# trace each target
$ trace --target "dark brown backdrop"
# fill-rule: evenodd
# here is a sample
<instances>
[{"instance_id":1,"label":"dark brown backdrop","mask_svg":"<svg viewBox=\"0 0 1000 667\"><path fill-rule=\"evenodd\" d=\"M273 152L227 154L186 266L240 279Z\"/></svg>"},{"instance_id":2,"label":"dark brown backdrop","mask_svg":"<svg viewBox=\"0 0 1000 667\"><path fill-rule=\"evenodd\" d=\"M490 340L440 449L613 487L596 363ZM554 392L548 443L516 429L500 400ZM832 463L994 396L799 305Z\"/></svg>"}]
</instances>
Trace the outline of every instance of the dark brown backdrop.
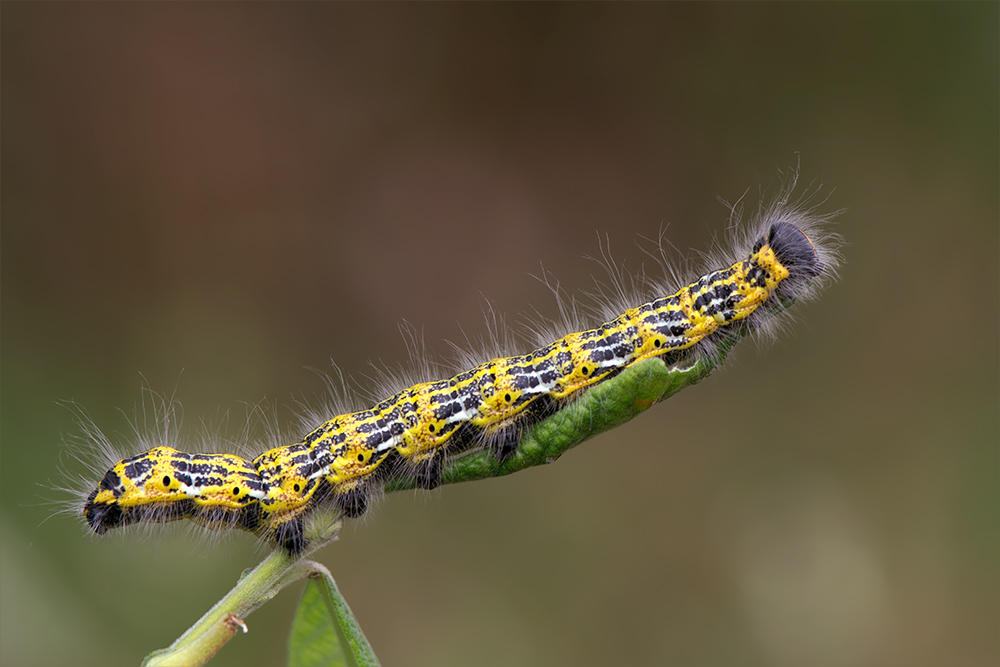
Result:
<instances>
[{"instance_id":1,"label":"dark brown backdrop","mask_svg":"<svg viewBox=\"0 0 1000 667\"><path fill-rule=\"evenodd\" d=\"M89 540L68 516L44 521L71 416L56 400L76 399L109 433L125 432L143 383L183 400L187 433L229 411L232 424L265 395L286 424L295 398L322 392L322 381L305 367L327 368L331 357L364 385L368 359L395 366L407 358L396 325L404 319L422 330L430 346L481 334L483 296L513 320L532 306L551 316L555 305L535 279L541 261L574 293L589 288L600 231L630 266L644 258L633 242L667 225L667 238L682 251L704 248L728 217L716 198L756 200L758 189L801 158L803 181L823 180L848 244L840 283L802 311L793 332L762 352L747 344L727 370L543 469L426 494L396 493L322 554L386 665L634 664L883 665L991 664L998 656L998 84L997 5L600 4L2 4L2 641L3 664L130 664L173 639L257 559L243 535L214 550L172 537ZM297 591L289 591L249 619L251 633L226 647L217 664L279 664Z\"/></svg>"}]
</instances>

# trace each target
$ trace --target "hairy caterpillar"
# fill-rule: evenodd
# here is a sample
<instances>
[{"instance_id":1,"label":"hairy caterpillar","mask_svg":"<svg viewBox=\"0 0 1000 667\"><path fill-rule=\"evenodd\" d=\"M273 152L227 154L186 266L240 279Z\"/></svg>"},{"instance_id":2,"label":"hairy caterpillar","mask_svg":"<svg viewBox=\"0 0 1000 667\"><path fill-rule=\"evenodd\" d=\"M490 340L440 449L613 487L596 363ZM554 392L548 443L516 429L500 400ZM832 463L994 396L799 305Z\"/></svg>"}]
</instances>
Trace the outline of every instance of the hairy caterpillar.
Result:
<instances>
[{"instance_id":1,"label":"hairy caterpillar","mask_svg":"<svg viewBox=\"0 0 1000 667\"><path fill-rule=\"evenodd\" d=\"M553 414L593 386L642 361L657 357L670 367L707 353L719 342L734 333L763 328L791 301L812 295L837 270L836 237L823 229L828 218L787 200L790 191L762 213L747 244L723 265L675 291L664 290L635 308L620 307L617 315L593 328L572 332L526 354L493 358L443 380L418 383L398 391L365 410L338 415L320 424L296 443L271 449L250 460L231 454L186 454L164 444L115 463L86 497L81 514L97 534L139 522L161 522L186 518L213 528L239 527L297 554L307 547L303 519L316 508L334 506L344 517L361 517L379 486L393 476L409 476L419 488L436 488L446 458L486 447L498 461L512 456L526 428Z\"/></svg>"}]
</instances>

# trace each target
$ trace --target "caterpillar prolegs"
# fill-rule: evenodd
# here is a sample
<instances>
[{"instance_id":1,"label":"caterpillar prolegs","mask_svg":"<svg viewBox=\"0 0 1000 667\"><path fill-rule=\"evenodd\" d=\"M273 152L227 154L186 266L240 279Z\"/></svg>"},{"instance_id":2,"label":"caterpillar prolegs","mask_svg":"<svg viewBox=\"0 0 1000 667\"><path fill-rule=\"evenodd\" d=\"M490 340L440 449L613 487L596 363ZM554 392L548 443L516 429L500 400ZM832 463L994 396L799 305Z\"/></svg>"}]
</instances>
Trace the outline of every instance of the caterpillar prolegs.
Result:
<instances>
[{"instance_id":1,"label":"caterpillar prolegs","mask_svg":"<svg viewBox=\"0 0 1000 667\"><path fill-rule=\"evenodd\" d=\"M296 553L307 547L303 518L319 507L334 507L345 517L361 517L379 486L393 476L410 475L417 486L430 490L439 484L443 463L449 457L485 447L500 461L514 453L526 428L554 414L591 387L646 359L658 358L670 367L711 351L713 345L734 333L761 329L793 300L810 296L837 270L836 237L823 229L828 218L788 203L786 198L762 213L750 241L727 267L709 272L674 292L628 309L594 328L569 333L527 354L493 358L443 380L415 384L395 393L367 409L335 416L305 435L300 442L273 448L250 460L231 454L188 454L164 445L116 462L87 496L81 513L96 534L138 522L161 522L187 518L210 527L239 527Z\"/></svg>"}]
</instances>

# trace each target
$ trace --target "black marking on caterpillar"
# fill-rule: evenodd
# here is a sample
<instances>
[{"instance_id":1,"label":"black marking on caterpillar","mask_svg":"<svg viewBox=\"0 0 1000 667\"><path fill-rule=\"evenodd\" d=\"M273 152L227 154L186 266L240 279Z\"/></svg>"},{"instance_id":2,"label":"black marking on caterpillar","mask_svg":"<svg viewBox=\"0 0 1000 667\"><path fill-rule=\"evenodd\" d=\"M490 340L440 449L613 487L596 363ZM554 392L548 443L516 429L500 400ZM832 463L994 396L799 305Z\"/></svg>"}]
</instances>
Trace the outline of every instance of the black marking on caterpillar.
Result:
<instances>
[{"instance_id":1,"label":"black marking on caterpillar","mask_svg":"<svg viewBox=\"0 0 1000 667\"><path fill-rule=\"evenodd\" d=\"M588 329L574 309L561 307L564 319L559 331L540 331L538 348L526 354L493 354L485 360L466 355L469 369L432 382L388 378L383 399L370 408L345 412L333 418L314 416L313 427L296 443L273 447L252 460L231 454L188 454L162 444L112 464L96 487L90 486L75 506L95 534L142 522L157 523L187 519L211 528L240 527L296 554L309 546L304 527L306 515L321 507L332 507L350 519L363 515L387 478L408 475L420 489L437 487L447 458L485 447L501 462L516 451L525 429L554 414L591 387L612 378L635 363L657 357L670 367L714 352L715 345L738 331L769 331L789 302L811 297L837 274L839 238L825 229L833 214L823 215L790 196L795 184L794 177L773 204L758 211L755 225L708 265L718 267L677 289L661 284L648 285L644 297L632 297L621 275L608 266L617 298L606 306L602 323ZM90 424L84 430L107 450L110 442Z\"/></svg>"}]
</instances>

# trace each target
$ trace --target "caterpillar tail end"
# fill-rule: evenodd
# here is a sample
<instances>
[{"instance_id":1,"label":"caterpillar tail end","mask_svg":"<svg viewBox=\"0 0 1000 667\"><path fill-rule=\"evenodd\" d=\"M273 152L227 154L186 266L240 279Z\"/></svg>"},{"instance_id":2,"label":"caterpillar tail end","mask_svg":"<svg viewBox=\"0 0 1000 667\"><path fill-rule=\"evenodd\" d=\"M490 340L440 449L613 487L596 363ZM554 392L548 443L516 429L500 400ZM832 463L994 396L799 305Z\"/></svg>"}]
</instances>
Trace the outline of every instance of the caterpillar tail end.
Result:
<instances>
[{"instance_id":1,"label":"caterpillar tail end","mask_svg":"<svg viewBox=\"0 0 1000 667\"><path fill-rule=\"evenodd\" d=\"M777 259L789 272L790 278L807 280L817 277L823 273L824 267L815 244L802 230L792 223L783 221L773 224L768 232L767 243L774 252Z\"/></svg>"}]
</instances>

